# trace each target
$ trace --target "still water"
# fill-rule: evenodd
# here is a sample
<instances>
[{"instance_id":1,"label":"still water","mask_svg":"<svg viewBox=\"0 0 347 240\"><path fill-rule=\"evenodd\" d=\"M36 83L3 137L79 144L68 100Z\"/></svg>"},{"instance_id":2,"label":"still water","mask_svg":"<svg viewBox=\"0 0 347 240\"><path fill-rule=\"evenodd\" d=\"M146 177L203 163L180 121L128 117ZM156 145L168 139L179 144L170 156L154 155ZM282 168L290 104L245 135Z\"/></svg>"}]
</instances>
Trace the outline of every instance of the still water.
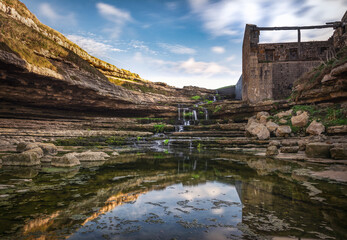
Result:
<instances>
[{"instance_id":1,"label":"still water","mask_svg":"<svg viewBox=\"0 0 347 240\"><path fill-rule=\"evenodd\" d=\"M268 159L222 152L198 152L181 150L173 153L163 152L149 152L127 153L105 162L84 164L77 168L67 169L54 168L49 165L44 165L37 168L0 168L0 239L159 239L283 239L287 237L318 239L347 239L347 188L345 184L310 178L306 173L310 171L318 171L326 166L287 161L276 161Z\"/></svg>"}]
</instances>

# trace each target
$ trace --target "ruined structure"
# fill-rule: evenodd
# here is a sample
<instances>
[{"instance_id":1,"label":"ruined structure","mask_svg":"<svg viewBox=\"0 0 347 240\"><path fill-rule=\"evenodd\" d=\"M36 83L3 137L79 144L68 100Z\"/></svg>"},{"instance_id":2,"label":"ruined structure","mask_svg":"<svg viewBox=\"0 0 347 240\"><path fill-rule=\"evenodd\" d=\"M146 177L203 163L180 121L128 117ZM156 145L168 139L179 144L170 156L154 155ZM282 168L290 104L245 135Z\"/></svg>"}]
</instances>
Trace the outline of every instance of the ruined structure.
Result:
<instances>
[{"instance_id":1,"label":"ruined structure","mask_svg":"<svg viewBox=\"0 0 347 240\"><path fill-rule=\"evenodd\" d=\"M341 48L346 45L346 30L347 14L345 14L341 21L317 26L287 27L258 27L254 25L247 24L245 30L243 43L242 70L242 100L253 103L268 99L283 99L288 97L291 93L294 80L298 79L302 74L310 70L335 54ZM274 31L277 30L298 30L298 41L286 43L273 43L259 44L259 39L260 31ZM326 41L319 41L301 42L301 29L320 29L322 28L335 28L333 36Z\"/></svg>"}]
</instances>

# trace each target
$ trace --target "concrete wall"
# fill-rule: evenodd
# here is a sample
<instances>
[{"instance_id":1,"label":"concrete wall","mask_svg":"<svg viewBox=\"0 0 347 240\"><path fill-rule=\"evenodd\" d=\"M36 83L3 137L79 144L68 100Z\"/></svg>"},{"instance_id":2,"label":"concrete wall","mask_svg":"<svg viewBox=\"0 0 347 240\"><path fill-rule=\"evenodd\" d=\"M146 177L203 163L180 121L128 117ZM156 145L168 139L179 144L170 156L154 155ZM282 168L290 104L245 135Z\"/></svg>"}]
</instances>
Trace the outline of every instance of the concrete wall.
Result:
<instances>
[{"instance_id":1,"label":"concrete wall","mask_svg":"<svg viewBox=\"0 0 347 240\"><path fill-rule=\"evenodd\" d=\"M235 86L235 99L238 100L242 100L242 75L241 75L236 85Z\"/></svg>"}]
</instances>

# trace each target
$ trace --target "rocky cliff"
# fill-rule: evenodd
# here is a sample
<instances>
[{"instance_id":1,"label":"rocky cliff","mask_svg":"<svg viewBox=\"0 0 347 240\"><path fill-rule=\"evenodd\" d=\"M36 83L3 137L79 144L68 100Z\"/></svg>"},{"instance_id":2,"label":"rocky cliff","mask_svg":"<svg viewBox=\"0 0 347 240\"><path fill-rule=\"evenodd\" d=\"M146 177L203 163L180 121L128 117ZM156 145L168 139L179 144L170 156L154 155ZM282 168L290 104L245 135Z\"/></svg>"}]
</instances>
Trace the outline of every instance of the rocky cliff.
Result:
<instances>
[{"instance_id":1,"label":"rocky cliff","mask_svg":"<svg viewBox=\"0 0 347 240\"><path fill-rule=\"evenodd\" d=\"M189 101L189 96L195 93L182 89L178 89L162 84L153 83L144 80L137 74L119 68L92 56L58 32L41 23L22 3L16 0L0 0L0 87L1 115L14 114L13 108L19 109L18 106L35 108L36 114L41 114L37 109L47 109L40 112L43 116L45 111L51 111L55 109L84 113L89 112L95 115L128 116L165 116L170 117L177 113L174 106L178 103ZM200 89L200 94L208 94L214 91ZM165 101L165 105L160 103Z\"/></svg>"}]
</instances>

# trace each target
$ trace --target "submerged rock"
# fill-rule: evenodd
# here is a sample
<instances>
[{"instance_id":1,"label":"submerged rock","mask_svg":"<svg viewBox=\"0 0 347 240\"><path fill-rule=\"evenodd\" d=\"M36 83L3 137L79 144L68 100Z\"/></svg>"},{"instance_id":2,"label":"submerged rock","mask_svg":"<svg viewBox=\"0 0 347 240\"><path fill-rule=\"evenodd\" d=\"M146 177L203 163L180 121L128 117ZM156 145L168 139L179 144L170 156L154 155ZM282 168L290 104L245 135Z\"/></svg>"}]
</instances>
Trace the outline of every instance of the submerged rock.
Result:
<instances>
[{"instance_id":1,"label":"submerged rock","mask_svg":"<svg viewBox=\"0 0 347 240\"><path fill-rule=\"evenodd\" d=\"M279 153L279 152L277 147L272 145L273 146L269 146L266 151L266 156L271 156L278 155Z\"/></svg>"},{"instance_id":2,"label":"submerged rock","mask_svg":"<svg viewBox=\"0 0 347 240\"><path fill-rule=\"evenodd\" d=\"M13 154L5 156L2 157L2 165L7 166L30 166L39 165L40 163L40 158L38 153L34 148L34 151L31 150L16 154Z\"/></svg>"},{"instance_id":3,"label":"submerged rock","mask_svg":"<svg viewBox=\"0 0 347 240\"><path fill-rule=\"evenodd\" d=\"M61 157L53 157L51 163L52 166L61 167L71 167L75 166L80 165L80 162L78 158L76 158L75 153L68 153Z\"/></svg>"},{"instance_id":4,"label":"submerged rock","mask_svg":"<svg viewBox=\"0 0 347 240\"><path fill-rule=\"evenodd\" d=\"M57 147L54 144L50 143L38 143L38 145L43 151L44 155L56 155L58 151Z\"/></svg>"},{"instance_id":5,"label":"submerged rock","mask_svg":"<svg viewBox=\"0 0 347 240\"><path fill-rule=\"evenodd\" d=\"M105 159L110 157L109 155L103 152L93 152L89 150L89 151L84 152L80 153L73 153L76 158L80 161L105 161Z\"/></svg>"},{"instance_id":6,"label":"submerged rock","mask_svg":"<svg viewBox=\"0 0 347 240\"><path fill-rule=\"evenodd\" d=\"M32 149L40 147L35 143L27 142L26 142L20 142L17 146L16 148L17 152L21 152L19 153Z\"/></svg>"},{"instance_id":7,"label":"submerged rock","mask_svg":"<svg viewBox=\"0 0 347 240\"><path fill-rule=\"evenodd\" d=\"M294 127L304 127L308 124L309 116L307 112L304 112L299 115L295 116L294 115L291 119L291 122Z\"/></svg>"},{"instance_id":8,"label":"submerged rock","mask_svg":"<svg viewBox=\"0 0 347 240\"><path fill-rule=\"evenodd\" d=\"M308 128L307 127L306 132L312 135L319 135L325 131L325 127L322 123L318 122L317 123L314 119L314 121L312 121Z\"/></svg>"},{"instance_id":9,"label":"submerged rock","mask_svg":"<svg viewBox=\"0 0 347 240\"><path fill-rule=\"evenodd\" d=\"M276 131L275 133L277 137L289 137L287 136L291 133L291 129L290 126L286 125L282 125L284 126L279 126Z\"/></svg>"},{"instance_id":10,"label":"submerged rock","mask_svg":"<svg viewBox=\"0 0 347 240\"><path fill-rule=\"evenodd\" d=\"M318 142L314 143L310 143L306 145L306 149L305 152L308 157L317 158L330 158L330 150L333 146L330 144Z\"/></svg>"}]
</instances>

